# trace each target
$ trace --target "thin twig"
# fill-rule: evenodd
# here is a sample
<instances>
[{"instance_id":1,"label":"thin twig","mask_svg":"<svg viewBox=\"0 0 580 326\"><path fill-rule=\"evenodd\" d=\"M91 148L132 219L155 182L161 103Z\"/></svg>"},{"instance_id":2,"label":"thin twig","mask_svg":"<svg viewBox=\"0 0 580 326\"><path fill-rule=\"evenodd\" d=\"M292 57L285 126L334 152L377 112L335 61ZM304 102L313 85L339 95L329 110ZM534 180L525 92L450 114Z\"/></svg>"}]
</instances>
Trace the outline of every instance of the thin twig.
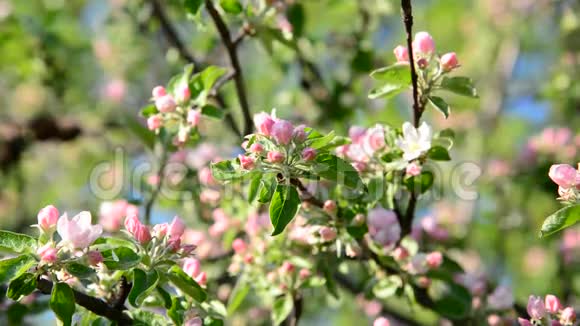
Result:
<instances>
[{"instance_id":1,"label":"thin twig","mask_svg":"<svg viewBox=\"0 0 580 326\"><path fill-rule=\"evenodd\" d=\"M418 78L414 61L413 47L412 42L412 31L413 21L411 0L401 0L401 5L403 13L403 19L406 31L407 37L407 45L408 51L410 58L409 63L410 61L411 74L413 93L413 119L415 127L419 126L420 119L423 112L423 108L420 105L419 101Z\"/></svg>"},{"instance_id":2,"label":"thin twig","mask_svg":"<svg viewBox=\"0 0 580 326\"><path fill-rule=\"evenodd\" d=\"M237 52L237 44L233 42L230 33L226 24L219 13L214 6L212 0L206 0L205 2L207 10L210 15L226 49L234 72L234 80L237 96L242 110L244 122L244 134L246 135L251 133L253 129L252 122L244 81L242 69L239 60Z\"/></svg>"},{"instance_id":3,"label":"thin twig","mask_svg":"<svg viewBox=\"0 0 580 326\"><path fill-rule=\"evenodd\" d=\"M104 301L75 290L73 290L74 297L76 304L77 304L94 313L117 323L117 325L133 325L133 320L128 315L124 313L125 307L117 307L111 306ZM39 291L45 294L50 294L52 290L53 286L52 282L43 278L38 278L37 287Z\"/></svg>"},{"instance_id":4,"label":"thin twig","mask_svg":"<svg viewBox=\"0 0 580 326\"><path fill-rule=\"evenodd\" d=\"M319 199L309 192L308 190L302 183L299 179L295 178L291 178L290 181L291 184L297 187L300 192L302 196L302 201L310 203L320 208L324 207L324 203Z\"/></svg>"}]
</instances>

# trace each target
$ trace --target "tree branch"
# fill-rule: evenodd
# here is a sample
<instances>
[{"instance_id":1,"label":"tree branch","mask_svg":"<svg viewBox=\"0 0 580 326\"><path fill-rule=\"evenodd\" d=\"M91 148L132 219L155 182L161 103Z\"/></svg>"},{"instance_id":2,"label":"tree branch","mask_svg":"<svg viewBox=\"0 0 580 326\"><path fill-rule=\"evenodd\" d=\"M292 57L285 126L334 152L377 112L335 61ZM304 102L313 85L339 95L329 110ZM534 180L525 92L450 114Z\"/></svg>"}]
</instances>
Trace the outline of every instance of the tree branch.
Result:
<instances>
[{"instance_id":1,"label":"tree branch","mask_svg":"<svg viewBox=\"0 0 580 326\"><path fill-rule=\"evenodd\" d=\"M128 315L124 313L125 307L123 306L119 307L111 306L105 302L99 299L75 290L73 290L74 297L77 304L94 313L117 323L117 325L133 325L133 320ZM44 294L51 294L53 283L50 281L39 277L37 285L38 290Z\"/></svg>"},{"instance_id":2,"label":"tree branch","mask_svg":"<svg viewBox=\"0 0 580 326\"><path fill-rule=\"evenodd\" d=\"M219 13L214 6L212 0L206 0L205 2L207 10L210 15L226 49L234 72L234 80L236 91L243 115L244 121L244 135L250 134L253 130L251 117L243 75L237 52L237 43L233 42L227 26Z\"/></svg>"},{"instance_id":3,"label":"tree branch","mask_svg":"<svg viewBox=\"0 0 580 326\"><path fill-rule=\"evenodd\" d=\"M424 109L420 104L419 101L418 79L415 66L412 42L412 31L413 21L411 0L401 0L401 5L403 13L403 19L406 31L407 37L407 46L410 59L409 61L411 70L411 74L413 93L413 119L415 127L419 126L420 119Z\"/></svg>"},{"instance_id":4,"label":"tree branch","mask_svg":"<svg viewBox=\"0 0 580 326\"><path fill-rule=\"evenodd\" d=\"M165 37L172 46L176 48L180 56L186 61L194 65L194 72L200 72L206 65L197 61L192 53L187 48L184 43L180 38L176 30L172 24L161 3L159 0L151 0L152 8L152 14L159 22L161 26L161 29ZM226 110L225 119L231 129L238 137L242 138L243 136L232 116L231 113ZM209 95L214 97L218 105L224 109L227 107L225 100L222 95L218 92L219 88L216 88L216 91Z\"/></svg>"}]
</instances>

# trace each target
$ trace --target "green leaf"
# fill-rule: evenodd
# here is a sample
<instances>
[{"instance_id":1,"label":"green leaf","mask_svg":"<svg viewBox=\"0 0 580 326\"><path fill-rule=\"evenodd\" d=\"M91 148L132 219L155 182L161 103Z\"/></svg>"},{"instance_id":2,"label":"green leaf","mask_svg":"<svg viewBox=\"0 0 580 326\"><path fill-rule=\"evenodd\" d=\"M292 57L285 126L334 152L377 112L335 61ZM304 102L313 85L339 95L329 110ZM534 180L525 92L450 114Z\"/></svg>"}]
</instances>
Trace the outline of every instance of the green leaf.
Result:
<instances>
[{"instance_id":1,"label":"green leaf","mask_svg":"<svg viewBox=\"0 0 580 326\"><path fill-rule=\"evenodd\" d=\"M147 118L159 112L155 105L153 104L149 104L141 109L140 114L142 117Z\"/></svg>"},{"instance_id":2,"label":"green leaf","mask_svg":"<svg viewBox=\"0 0 580 326\"><path fill-rule=\"evenodd\" d=\"M433 310L445 317L453 320L462 319L470 314L472 302L472 298L468 290L462 286L456 284L452 282L447 282L435 279L429 288L428 293L429 296L433 302Z\"/></svg>"},{"instance_id":3,"label":"green leaf","mask_svg":"<svg viewBox=\"0 0 580 326\"><path fill-rule=\"evenodd\" d=\"M73 292L71 288L65 283L56 283L53 287L51 296L49 304L51 309L53 310L58 319L62 321L63 325L70 326L72 322L72 317L75 311L75 301Z\"/></svg>"},{"instance_id":4,"label":"green leaf","mask_svg":"<svg viewBox=\"0 0 580 326\"><path fill-rule=\"evenodd\" d=\"M242 12L243 8L241 4L238 0L220 0L220 5L224 10L226 12L232 14L238 14Z\"/></svg>"},{"instance_id":5,"label":"green leaf","mask_svg":"<svg viewBox=\"0 0 580 326\"><path fill-rule=\"evenodd\" d=\"M218 79L220 77L226 72L226 69L221 67L215 66L209 66L200 73L201 81L203 85L205 91L208 92L210 91L214 84Z\"/></svg>"},{"instance_id":6,"label":"green leaf","mask_svg":"<svg viewBox=\"0 0 580 326\"><path fill-rule=\"evenodd\" d=\"M27 255L22 255L12 258L0 260L0 283L6 283L19 276L30 268L35 265L36 261L34 257L26 254Z\"/></svg>"},{"instance_id":7,"label":"green leaf","mask_svg":"<svg viewBox=\"0 0 580 326\"><path fill-rule=\"evenodd\" d=\"M9 285L7 292L7 297L13 300L19 300L23 296L25 296L31 293L36 289L37 283L37 275L30 273L23 273L18 277L12 280Z\"/></svg>"},{"instance_id":8,"label":"green leaf","mask_svg":"<svg viewBox=\"0 0 580 326\"><path fill-rule=\"evenodd\" d=\"M411 85L411 73L409 64L403 63L396 63L396 64L386 67L381 68L371 72L370 76L374 79L382 83L382 86L375 88L370 92L368 97L371 99L380 98L389 98L396 95L405 90Z\"/></svg>"},{"instance_id":9,"label":"green leaf","mask_svg":"<svg viewBox=\"0 0 580 326\"><path fill-rule=\"evenodd\" d=\"M119 247L114 249L102 251L104 259L103 263L110 269L115 270L127 270L135 266L140 263L141 257L132 250L128 248L124 247Z\"/></svg>"},{"instance_id":10,"label":"green leaf","mask_svg":"<svg viewBox=\"0 0 580 326\"><path fill-rule=\"evenodd\" d=\"M277 185L276 176L273 174L264 174L261 180L262 187L261 188L258 198L258 202L263 203L268 203L270 202L275 191Z\"/></svg>"},{"instance_id":11,"label":"green leaf","mask_svg":"<svg viewBox=\"0 0 580 326\"><path fill-rule=\"evenodd\" d=\"M262 184L262 174L260 173L256 173L252 175L252 177L250 183L248 187L248 202L251 203L255 200Z\"/></svg>"},{"instance_id":12,"label":"green leaf","mask_svg":"<svg viewBox=\"0 0 580 326\"><path fill-rule=\"evenodd\" d=\"M289 315L292 311L294 307L292 296L289 294L284 295L284 296L276 298L273 305L272 310L272 317L274 325L280 325Z\"/></svg>"},{"instance_id":13,"label":"green leaf","mask_svg":"<svg viewBox=\"0 0 580 326\"><path fill-rule=\"evenodd\" d=\"M293 4L289 5L286 11L286 15L288 19L292 26L292 32L295 37L300 37L303 32L305 24L305 14L304 9L302 4L298 3Z\"/></svg>"},{"instance_id":14,"label":"green leaf","mask_svg":"<svg viewBox=\"0 0 580 326\"><path fill-rule=\"evenodd\" d=\"M442 98L435 96L430 96L428 99L430 104L436 109L440 111L445 117L447 119L450 113L450 107Z\"/></svg>"},{"instance_id":15,"label":"green leaf","mask_svg":"<svg viewBox=\"0 0 580 326\"><path fill-rule=\"evenodd\" d=\"M250 290L250 285L242 278L240 278L237 283L230 296L228 301L227 312L228 316L231 316L240 306L243 302Z\"/></svg>"},{"instance_id":16,"label":"green leaf","mask_svg":"<svg viewBox=\"0 0 580 326\"><path fill-rule=\"evenodd\" d=\"M455 132L451 129L449 127L438 132L435 136L437 138L447 138L451 140L454 140L455 138Z\"/></svg>"},{"instance_id":17,"label":"green leaf","mask_svg":"<svg viewBox=\"0 0 580 326\"><path fill-rule=\"evenodd\" d=\"M167 314L175 324L176 325L183 325L184 320L183 319L183 318L185 314L185 309L182 304L182 300L181 299L177 297L173 297L171 300L172 304L170 309L167 312Z\"/></svg>"},{"instance_id":18,"label":"green leaf","mask_svg":"<svg viewBox=\"0 0 580 326\"><path fill-rule=\"evenodd\" d=\"M193 15L197 15L202 4L203 4L203 0L185 0L184 2L184 6L189 13Z\"/></svg>"},{"instance_id":19,"label":"green leaf","mask_svg":"<svg viewBox=\"0 0 580 326\"><path fill-rule=\"evenodd\" d=\"M403 181L406 187L410 192L420 194L424 193L430 189L434 182L434 177L431 171L423 171L420 175L407 178Z\"/></svg>"},{"instance_id":20,"label":"green leaf","mask_svg":"<svg viewBox=\"0 0 580 326\"><path fill-rule=\"evenodd\" d=\"M86 279L94 275L95 275L95 271L89 267L85 265L74 262L73 262L66 264L65 268L68 273L72 275L81 279Z\"/></svg>"},{"instance_id":21,"label":"green leaf","mask_svg":"<svg viewBox=\"0 0 580 326\"><path fill-rule=\"evenodd\" d=\"M135 307L137 307L141 305L144 299L146 299L155 288L159 280L159 275L155 269L146 272L136 267L133 271L133 285L129 294L128 297L129 302Z\"/></svg>"},{"instance_id":22,"label":"green leaf","mask_svg":"<svg viewBox=\"0 0 580 326\"><path fill-rule=\"evenodd\" d=\"M172 306L172 298L170 294L161 286L158 285L156 288L163 301L164 305L164 306L166 309L170 309Z\"/></svg>"},{"instance_id":23,"label":"green leaf","mask_svg":"<svg viewBox=\"0 0 580 326\"><path fill-rule=\"evenodd\" d=\"M0 249L18 253L29 252L33 250L36 246L37 240L34 238L24 234L15 233L13 232L0 230Z\"/></svg>"},{"instance_id":24,"label":"green leaf","mask_svg":"<svg viewBox=\"0 0 580 326\"><path fill-rule=\"evenodd\" d=\"M551 235L561 230L571 226L579 222L580 220L580 205L575 205L571 206L568 206L561 209L546 218L541 228L540 233L540 237L543 237Z\"/></svg>"},{"instance_id":25,"label":"green leaf","mask_svg":"<svg viewBox=\"0 0 580 326\"><path fill-rule=\"evenodd\" d=\"M174 265L169 271L167 275L170 280L175 286L188 295L194 299L199 302L203 302L207 297L206 291L202 289L197 282L188 275L178 266Z\"/></svg>"},{"instance_id":26,"label":"green leaf","mask_svg":"<svg viewBox=\"0 0 580 326\"><path fill-rule=\"evenodd\" d=\"M135 119L131 114L126 114L124 118L125 124L128 129L139 139L140 139L143 144L150 149L153 149L155 141L155 134L149 130Z\"/></svg>"},{"instance_id":27,"label":"green leaf","mask_svg":"<svg viewBox=\"0 0 580 326\"><path fill-rule=\"evenodd\" d=\"M356 188L363 184L357 171L353 168L351 164L344 160L334 155L326 153L328 154L321 154L317 155L316 160L317 164L314 168L314 173L321 177L335 182L340 185L344 185L350 188Z\"/></svg>"},{"instance_id":28,"label":"green leaf","mask_svg":"<svg viewBox=\"0 0 580 326\"><path fill-rule=\"evenodd\" d=\"M323 148L329 144L334 140L336 136L334 132L335 131L332 131L325 136L317 138L315 138L312 142L309 147L313 148L317 150Z\"/></svg>"},{"instance_id":29,"label":"green leaf","mask_svg":"<svg viewBox=\"0 0 580 326\"><path fill-rule=\"evenodd\" d=\"M207 104L202 107L201 112L202 115L219 120L223 119L225 114L223 110L215 106L210 104Z\"/></svg>"},{"instance_id":30,"label":"green leaf","mask_svg":"<svg viewBox=\"0 0 580 326\"><path fill-rule=\"evenodd\" d=\"M368 201L372 202L377 201L379 201L385 196L387 184L385 178L381 177L375 177L371 179L370 179L367 185L368 193L367 192L368 197Z\"/></svg>"},{"instance_id":31,"label":"green leaf","mask_svg":"<svg viewBox=\"0 0 580 326\"><path fill-rule=\"evenodd\" d=\"M274 229L271 235L274 236L280 234L296 215L299 209L301 202L297 190L292 186L279 184L276 189L269 207L269 211L271 222L274 227Z\"/></svg>"},{"instance_id":32,"label":"green leaf","mask_svg":"<svg viewBox=\"0 0 580 326\"><path fill-rule=\"evenodd\" d=\"M447 149L441 146L432 146L434 147L430 148L427 154L428 158L438 161L447 161L451 160L451 158L449 154Z\"/></svg>"},{"instance_id":33,"label":"green leaf","mask_svg":"<svg viewBox=\"0 0 580 326\"><path fill-rule=\"evenodd\" d=\"M380 299L385 299L392 296L396 294L397 290L402 287L403 283L400 277L394 275L382 279L374 285L372 291L375 296Z\"/></svg>"},{"instance_id":34,"label":"green leaf","mask_svg":"<svg viewBox=\"0 0 580 326\"><path fill-rule=\"evenodd\" d=\"M457 94L474 98L479 98L476 90L471 79L467 77L444 77L441 83L441 87L446 90L450 91Z\"/></svg>"},{"instance_id":35,"label":"green leaf","mask_svg":"<svg viewBox=\"0 0 580 326\"><path fill-rule=\"evenodd\" d=\"M232 160L226 160L219 162L211 164L211 169L213 177L218 180L223 181L228 181L242 178L248 171L242 170L236 158Z\"/></svg>"}]
</instances>

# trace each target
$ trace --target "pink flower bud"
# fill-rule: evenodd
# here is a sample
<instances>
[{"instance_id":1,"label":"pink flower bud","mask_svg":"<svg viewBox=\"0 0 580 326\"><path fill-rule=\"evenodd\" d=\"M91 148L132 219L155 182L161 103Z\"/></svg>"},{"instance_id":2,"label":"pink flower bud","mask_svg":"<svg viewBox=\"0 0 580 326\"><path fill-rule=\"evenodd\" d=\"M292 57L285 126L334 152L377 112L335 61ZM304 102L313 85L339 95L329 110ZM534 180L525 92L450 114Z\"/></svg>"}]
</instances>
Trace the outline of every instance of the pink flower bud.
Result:
<instances>
[{"instance_id":1,"label":"pink flower bud","mask_svg":"<svg viewBox=\"0 0 580 326\"><path fill-rule=\"evenodd\" d=\"M241 155L239 155L238 158L240 162L242 169L249 170L253 169L255 167L255 163L253 158L247 156Z\"/></svg>"},{"instance_id":2,"label":"pink flower bud","mask_svg":"<svg viewBox=\"0 0 580 326\"><path fill-rule=\"evenodd\" d=\"M309 269L304 268L299 271L299 278L302 280L304 280L311 276L311 273Z\"/></svg>"},{"instance_id":3,"label":"pink flower bud","mask_svg":"<svg viewBox=\"0 0 580 326\"><path fill-rule=\"evenodd\" d=\"M52 205L48 205L40 210L37 215L38 223L42 231L47 232L55 227L57 223L59 216L59 210Z\"/></svg>"},{"instance_id":4,"label":"pink flower bud","mask_svg":"<svg viewBox=\"0 0 580 326\"><path fill-rule=\"evenodd\" d=\"M103 262L103 258L102 254L98 251L89 251L87 254L87 258L90 265L95 266Z\"/></svg>"},{"instance_id":5,"label":"pink flower bud","mask_svg":"<svg viewBox=\"0 0 580 326\"><path fill-rule=\"evenodd\" d=\"M550 167L549 173L549 177L558 185L563 188L570 188L576 185L578 177L577 175L578 173L576 169L570 165L566 164L555 164Z\"/></svg>"},{"instance_id":6,"label":"pink flower bud","mask_svg":"<svg viewBox=\"0 0 580 326\"><path fill-rule=\"evenodd\" d=\"M194 127L198 125L201 119L201 113L197 110L189 110L188 113L187 117L187 121L190 126Z\"/></svg>"},{"instance_id":7,"label":"pink flower bud","mask_svg":"<svg viewBox=\"0 0 580 326\"><path fill-rule=\"evenodd\" d=\"M183 261L183 271L188 275L193 278L197 277L200 274L201 270L201 265L200 261L194 258L188 258Z\"/></svg>"},{"instance_id":8,"label":"pink flower bud","mask_svg":"<svg viewBox=\"0 0 580 326\"><path fill-rule=\"evenodd\" d=\"M324 242L329 242L334 240L335 238L336 240L337 233L336 229L330 227L324 226L319 230L319 234L321 238Z\"/></svg>"},{"instance_id":9,"label":"pink flower bud","mask_svg":"<svg viewBox=\"0 0 580 326\"><path fill-rule=\"evenodd\" d=\"M281 271L282 273L287 274L293 272L295 268L293 264L287 261L285 261L281 267Z\"/></svg>"},{"instance_id":10,"label":"pink flower bud","mask_svg":"<svg viewBox=\"0 0 580 326\"><path fill-rule=\"evenodd\" d=\"M247 245L242 239L238 238L233 241L232 246L233 249L236 254L240 254L246 251L247 249Z\"/></svg>"},{"instance_id":11,"label":"pink flower bud","mask_svg":"<svg viewBox=\"0 0 580 326\"><path fill-rule=\"evenodd\" d=\"M324 211L330 214L332 214L336 212L337 210L337 205L335 201L331 200L327 200L324 202L323 209Z\"/></svg>"},{"instance_id":12,"label":"pink flower bud","mask_svg":"<svg viewBox=\"0 0 580 326\"><path fill-rule=\"evenodd\" d=\"M176 105L175 101L171 95L165 95L160 97L155 100L155 104L158 110L163 113L172 112L174 111L177 105Z\"/></svg>"},{"instance_id":13,"label":"pink flower bud","mask_svg":"<svg viewBox=\"0 0 580 326\"><path fill-rule=\"evenodd\" d=\"M426 256L426 260L427 264L430 268L437 268L441 265L443 261L443 257L441 253L437 251L430 253Z\"/></svg>"},{"instance_id":14,"label":"pink flower bud","mask_svg":"<svg viewBox=\"0 0 580 326\"><path fill-rule=\"evenodd\" d=\"M283 153L276 151L270 151L272 152L268 152L267 157L268 161L272 163L281 163L284 161L285 157Z\"/></svg>"},{"instance_id":15,"label":"pink flower bud","mask_svg":"<svg viewBox=\"0 0 580 326\"><path fill-rule=\"evenodd\" d=\"M247 264L252 264L254 261L254 256L250 254L248 254L244 256L244 262Z\"/></svg>"},{"instance_id":16,"label":"pink flower bud","mask_svg":"<svg viewBox=\"0 0 580 326\"><path fill-rule=\"evenodd\" d=\"M187 101L190 99L191 93L189 87L186 85L183 86L178 88L176 96L178 102L182 103Z\"/></svg>"},{"instance_id":17,"label":"pink flower bud","mask_svg":"<svg viewBox=\"0 0 580 326\"><path fill-rule=\"evenodd\" d=\"M302 151L302 158L306 161L311 161L315 159L317 153L315 149L308 147Z\"/></svg>"},{"instance_id":18,"label":"pink flower bud","mask_svg":"<svg viewBox=\"0 0 580 326\"><path fill-rule=\"evenodd\" d=\"M549 294L545 296L545 306L548 312L552 314L557 314L562 307L562 306L559 300L556 296Z\"/></svg>"},{"instance_id":19,"label":"pink flower bud","mask_svg":"<svg viewBox=\"0 0 580 326\"><path fill-rule=\"evenodd\" d=\"M142 244L147 244L151 239L151 234L147 226L140 224L135 231L133 235L138 242Z\"/></svg>"},{"instance_id":20,"label":"pink flower bud","mask_svg":"<svg viewBox=\"0 0 580 326\"><path fill-rule=\"evenodd\" d=\"M204 286L207 284L207 276L206 272L201 272L195 279L195 280L199 285Z\"/></svg>"},{"instance_id":21,"label":"pink flower bud","mask_svg":"<svg viewBox=\"0 0 580 326\"><path fill-rule=\"evenodd\" d=\"M177 237L172 237L174 238L170 238L167 243L168 248L169 248L174 252L178 251L180 249L181 245L181 238Z\"/></svg>"},{"instance_id":22,"label":"pink flower bud","mask_svg":"<svg viewBox=\"0 0 580 326\"><path fill-rule=\"evenodd\" d=\"M275 123L275 122L271 117L270 115L264 112L262 112L255 115L254 116L254 123L259 133L260 133L266 136L270 136L271 134L272 128Z\"/></svg>"},{"instance_id":23,"label":"pink flower bud","mask_svg":"<svg viewBox=\"0 0 580 326\"><path fill-rule=\"evenodd\" d=\"M307 134L306 136L305 128L306 126L302 124L293 129L293 138L294 138L296 142L300 142L300 143L306 140Z\"/></svg>"},{"instance_id":24,"label":"pink flower bud","mask_svg":"<svg viewBox=\"0 0 580 326\"><path fill-rule=\"evenodd\" d=\"M398 45L393 51L396 58L398 62L409 62L409 56L407 47L400 45Z\"/></svg>"},{"instance_id":25,"label":"pink flower bud","mask_svg":"<svg viewBox=\"0 0 580 326\"><path fill-rule=\"evenodd\" d=\"M565 325L572 325L576 320L576 315L574 309L571 307L567 307L563 309L560 318L560 322Z\"/></svg>"},{"instance_id":26,"label":"pink flower bud","mask_svg":"<svg viewBox=\"0 0 580 326\"><path fill-rule=\"evenodd\" d=\"M418 54L425 55L430 55L434 52L435 48L435 44L433 39L429 33L425 32L418 32L415 36L412 46L413 46L413 51Z\"/></svg>"},{"instance_id":27,"label":"pink flower bud","mask_svg":"<svg viewBox=\"0 0 580 326\"><path fill-rule=\"evenodd\" d=\"M175 216L173 220L169 226L168 232L170 237L173 238L180 238L183 234L185 231L185 225L181 219L179 217Z\"/></svg>"},{"instance_id":28,"label":"pink flower bud","mask_svg":"<svg viewBox=\"0 0 580 326\"><path fill-rule=\"evenodd\" d=\"M518 322L520 326L533 326L531 322L529 320L519 317L518 318Z\"/></svg>"},{"instance_id":29,"label":"pink flower bud","mask_svg":"<svg viewBox=\"0 0 580 326\"><path fill-rule=\"evenodd\" d=\"M56 248L52 247L52 244L48 243L50 244L47 244L42 247L38 248L37 253L42 261L46 263L52 263L56 262L57 258L57 254L58 250Z\"/></svg>"},{"instance_id":30,"label":"pink flower bud","mask_svg":"<svg viewBox=\"0 0 580 326\"><path fill-rule=\"evenodd\" d=\"M358 225L357 226L364 224L366 220L366 218L364 214L358 213L360 214L356 214L352 221L354 225Z\"/></svg>"},{"instance_id":31,"label":"pink flower bud","mask_svg":"<svg viewBox=\"0 0 580 326\"><path fill-rule=\"evenodd\" d=\"M163 118L161 115L157 114L149 117L148 117L147 121L147 125L148 129L153 131L158 129L162 127L163 123Z\"/></svg>"},{"instance_id":32,"label":"pink flower bud","mask_svg":"<svg viewBox=\"0 0 580 326\"><path fill-rule=\"evenodd\" d=\"M263 146L259 143L253 143L250 147L250 152L258 154L263 152L264 150Z\"/></svg>"},{"instance_id":33,"label":"pink flower bud","mask_svg":"<svg viewBox=\"0 0 580 326\"><path fill-rule=\"evenodd\" d=\"M393 252L392 254L395 260L397 261L401 261L405 259L409 256L409 252L403 247L397 247Z\"/></svg>"},{"instance_id":34,"label":"pink flower bud","mask_svg":"<svg viewBox=\"0 0 580 326\"><path fill-rule=\"evenodd\" d=\"M540 297L531 295L529 298L527 306L527 311L530 317L534 319L542 319L546 314L546 310L543 301Z\"/></svg>"},{"instance_id":35,"label":"pink flower bud","mask_svg":"<svg viewBox=\"0 0 580 326\"><path fill-rule=\"evenodd\" d=\"M390 324L389 320L384 317L380 317L374 320L376 321L373 322L373 326L390 326Z\"/></svg>"},{"instance_id":36,"label":"pink flower bud","mask_svg":"<svg viewBox=\"0 0 580 326\"><path fill-rule=\"evenodd\" d=\"M278 144L285 145L289 144L292 138L293 131L294 129L293 125L289 122L285 120L277 120L272 127L271 134Z\"/></svg>"},{"instance_id":37,"label":"pink flower bud","mask_svg":"<svg viewBox=\"0 0 580 326\"><path fill-rule=\"evenodd\" d=\"M503 324L502 318L499 316L495 314L493 314L488 316L487 321L489 326L502 326Z\"/></svg>"},{"instance_id":38,"label":"pink flower bud","mask_svg":"<svg viewBox=\"0 0 580 326\"><path fill-rule=\"evenodd\" d=\"M427 278L429 277L422 276L417 279L419 287L426 288L430 286L431 284L431 279Z\"/></svg>"},{"instance_id":39,"label":"pink flower bud","mask_svg":"<svg viewBox=\"0 0 580 326\"><path fill-rule=\"evenodd\" d=\"M163 223L161 224L156 224L153 228L153 234L156 238L160 239L164 238L167 233L169 228L169 224L167 223Z\"/></svg>"},{"instance_id":40,"label":"pink flower bud","mask_svg":"<svg viewBox=\"0 0 580 326\"><path fill-rule=\"evenodd\" d=\"M189 319L185 321L184 326L203 326L203 320L199 317L196 316L196 317Z\"/></svg>"},{"instance_id":41,"label":"pink flower bud","mask_svg":"<svg viewBox=\"0 0 580 326\"><path fill-rule=\"evenodd\" d=\"M410 176L416 176L420 175L422 168L420 165L414 162L413 162L408 165L407 166L406 170L406 174Z\"/></svg>"},{"instance_id":42,"label":"pink flower bud","mask_svg":"<svg viewBox=\"0 0 580 326\"><path fill-rule=\"evenodd\" d=\"M183 254L184 255L189 255L198 247L195 245L185 245L181 246L181 251Z\"/></svg>"},{"instance_id":43,"label":"pink flower bud","mask_svg":"<svg viewBox=\"0 0 580 326\"><path fill-rule=\"evenodd\" d=\"M451 53L447 53L442 56L440 61L442 67L444 71L450 71L454 69L458 66L458 60L455 52L449 52Z\"/></svg>"},{"instance_id":44,"label":"pink flower bud","mask_svg":"<svg viewBox=\"0 0 580 326\"><path fill-rule=\"evenodd\" d=\"M424 58L421 58L417 60L417 64L420 70L421 69L425 69L427 68L429 64L428 60Z\"/></svg>"},{"instance_id":45,"label":"pink flower bud","mask_svg":"<svg viewBox=\"0 0 580 326\"><path fill-rule=\"evenodd\" d=\"M138 218L137 215L133 215L129 216L125 219L124 224L126 230L133 235L134 235L139 227L140 227L141 223Z\"/></svg>"},{"instance_id":46,"label":"pink flower bud","mask_svg":"<svg viewBox=\"0 0 580 326\"><path fill-rule=\"evenodd\" d=\"M157 87L153 88L152 93L153 98L156 99L161 97L165 95L166 95L166 91L164 87L162 86L155 86Z\"/></svg>"}]
</instances>

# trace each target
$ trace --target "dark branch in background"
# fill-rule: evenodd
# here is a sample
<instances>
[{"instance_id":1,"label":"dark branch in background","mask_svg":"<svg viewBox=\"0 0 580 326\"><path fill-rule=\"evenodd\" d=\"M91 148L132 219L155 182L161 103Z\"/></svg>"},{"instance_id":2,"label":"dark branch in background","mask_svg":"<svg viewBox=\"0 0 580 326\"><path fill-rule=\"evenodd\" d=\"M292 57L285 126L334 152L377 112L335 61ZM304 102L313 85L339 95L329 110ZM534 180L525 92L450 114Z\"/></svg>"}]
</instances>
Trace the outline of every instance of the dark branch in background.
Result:
<instances>
[{"instance_id":1,"label":"dark branch in background","mask_svg":"<svg viewBox=\"0 0 580 326\"><path fill-rule=\"evenodd\" d=\"M122 276L120 284L120 288L116 298L112 305L115 309L123 310L126 309L124 305L127 299L132 287L131 283L128 282L126 277Z\"/></svg>"},{"instance_id":2,"label":"dark branch in background","mask_svg":"<svg viewBox=\"0 0 580 326\"><path fill-rule=\"evenodd\" d=\"M300 192L302 199L302 201L310 203L320 208L322 208L324 204L322 201L312 195L302 183L299 179L295 178L291 178L290 181L291 184L297 187Z\"/></svg>"},{"instance_id":3,"label":"dark branch in background","mask_svg":"<svg viewBox=\"0 0 580 326\"><path fill-rule=\"evenodd\" d=\"M252 119L247 98L242 69L239 60L237 52L237 43L233 42L227 26L219 13L214 6L212 0L206 0L205 2L207 10L211 17L228 54L234 73L234 80L236 91L240 106L242 110L244 121L244 135L250 134L253 130L252 123Z\"/></svg>"},{"instance_id":4,"label":"dark branch in background","mask_svg":"<svg viewBox=\"0 0 580 326\"><path fill-rule=\"evenodd\" d=\"M411 70L412 85L413 91L413 118L415 127L419 127L419 122L424 109L419 102L417 74L415 65L414 60L413 48L412 43L412 31L413 21L411 0L401 0L401 5L403 13L403 18L406 32L407 36L407 46L410 59L409 61Z\"/></svg>"},{"instance_id":5,"label":"dark branch in background","mask_svg":"<svg viewBox=\"0 0 580 326\"><path fill-rule=\"evenodd\" d=\"M117 325L133 325L133 320L128 315L124 313L125 308L124 306L120 307L111 306L105 302L99 299L74 290L73 291L76 304L81 306L97 315L104 317L112 321L117 323ZM44 294L51 294L53 283L50 281L39 277L37 285L38 290Z\"/></svg>"},{"instance_id":6,"label":"dark branch in background","mask_svg":"<svg viewBox=\"0 0 580 326\"><path fill-rule=\"evenodd\" d=\"M200 72L206 65L196 61L195 57L193 55L187 48L183 41L180 38L176 30L172 24L163 7L159 0L151 0L152 8L152 14L159 22L161 26L161 29L165 37L172 46L176 48L180 56L189 63L194 64L194 72ZM235 122L230 112L226 110L225 119L233 132L241 139L243 136L239 128ZM216 90L212 95L219 106L225 110L227 106L224 97Z\"/></svg>"},{"instance_id":7,"label":"dark branch in background","mask_svg":"<svg viewBox=\"0 0 580 326\"><path fill-rule=\"evenodd\" d=\"M283 325L288 326L297 326L299 322L300 318L302 314L303 304L303 299L301 295L296 293L295 293L293 297L293 309L291 313L286 319L283 323Z\"/></svg>"}]
</instances>

